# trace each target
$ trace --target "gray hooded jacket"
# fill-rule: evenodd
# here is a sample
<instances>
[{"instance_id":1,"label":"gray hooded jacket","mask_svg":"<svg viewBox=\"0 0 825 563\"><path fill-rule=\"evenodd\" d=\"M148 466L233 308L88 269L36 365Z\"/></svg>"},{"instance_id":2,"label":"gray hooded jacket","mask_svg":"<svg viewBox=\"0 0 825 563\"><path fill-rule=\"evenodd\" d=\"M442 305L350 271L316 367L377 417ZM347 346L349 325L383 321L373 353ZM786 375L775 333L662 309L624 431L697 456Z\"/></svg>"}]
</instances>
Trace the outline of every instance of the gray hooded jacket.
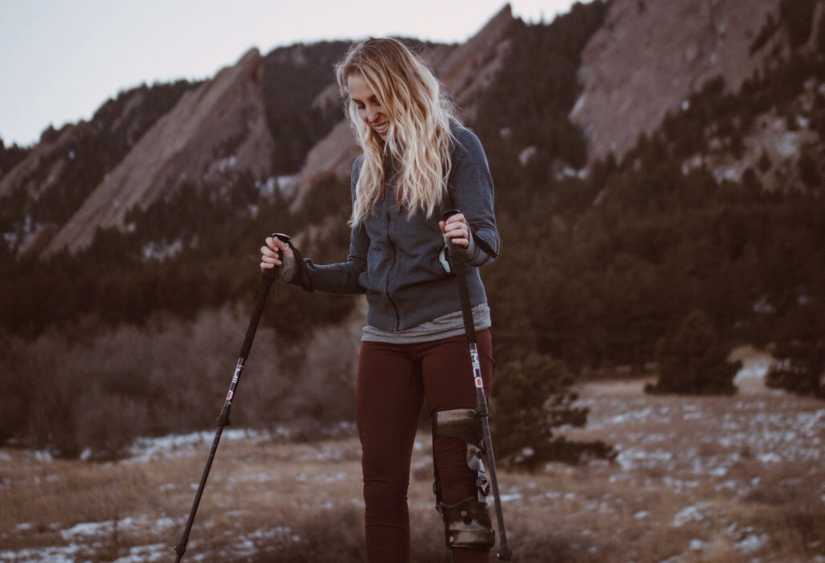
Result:
<instances>
[{"instance_id":1,"label":"gray hooded jacket","mask_svg":"<svg viewBox=\"0 0 825 563\"><path fill-rule=\"evenodd\" d=\"M366 293L369 306L367 321L369 325L387 331L404 330L461 309L454 276L446 271L438 259L445 242L438 223L445 211L455 208L463 213L471 228L475 250L467 259L469 266L466 270L470 299L473 306L486 302L486 293L478 268L499 256L500 244L494 213L494 189L485 152L477 136L470 130L455 123L452 131L456 141L452 150L452 170L449 182L449 196L429 218L418 209L409 219L406 211L397 204L394 177L388 180L384 191L368 218L352 229L348 257L343 263L315 264L309 259L303 259L292 282L310 291L316 290L335 293ZM353 162L351 185L353 202L363 159L362 155Z\"/></svg>"}]
</instances>

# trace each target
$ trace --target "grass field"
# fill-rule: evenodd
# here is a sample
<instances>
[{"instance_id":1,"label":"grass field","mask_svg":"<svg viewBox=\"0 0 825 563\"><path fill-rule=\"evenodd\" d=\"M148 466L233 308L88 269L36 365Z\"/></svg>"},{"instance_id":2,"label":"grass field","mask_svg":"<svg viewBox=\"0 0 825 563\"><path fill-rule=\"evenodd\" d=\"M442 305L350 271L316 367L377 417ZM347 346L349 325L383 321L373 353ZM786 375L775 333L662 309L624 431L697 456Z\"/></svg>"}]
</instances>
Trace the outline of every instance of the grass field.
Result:
<instances>
[{"instance_id":1,"label":"grass field","mask_svg":"<svg viewBox=\"0 0 825 563\"><path fill-rule=\"evenodd\" d=\"M825 403L765 389L760 380L745 373L738 380L740 394L734 397L686 398L644 395L642 379L584 384L579 391L591 410L587 428L566 432L571 438L602 439L616 446L620 453L613 464L597 461L578 467L550 464L532 474L501 471L500 478L514 562L686 563L691 562L825 562ZM211 433L139 442L130 458L113 464L58 460L41 451L0 449L0 561L174 561L174 547L189 509L212 437ZM326 440L302 443L289 438L289 432L256 433L233 430L225 433L189 543L186 561L362 562L360 451L353 427L343 424ZM430 438L421 433L416 445L409 500L413 525L413 562L445 562L440 520L433 508Z\"/></svg>"}]
</instances>

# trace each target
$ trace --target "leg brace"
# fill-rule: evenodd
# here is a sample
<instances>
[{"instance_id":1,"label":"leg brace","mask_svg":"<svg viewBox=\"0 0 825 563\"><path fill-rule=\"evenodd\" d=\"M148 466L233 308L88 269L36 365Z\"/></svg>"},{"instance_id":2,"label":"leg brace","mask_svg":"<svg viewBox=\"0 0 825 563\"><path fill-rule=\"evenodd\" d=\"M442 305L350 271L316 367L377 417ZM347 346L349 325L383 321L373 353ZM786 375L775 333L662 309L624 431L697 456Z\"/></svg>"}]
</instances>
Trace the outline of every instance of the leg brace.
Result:
<instances>
[{"instance_id":1,"label":"leg brace","mask_svg":"<svg viewBox=\"0 0 825 563\"><path fill-rule=\"evenodd\" d=\"M466 462L475 477L476 496L464 499L454 504L446 504L442 500L437 469L435 473L434 492L436 496L436 507L444 519L447 548L458 548L488 550L495 544L495 537L488 512L486 500L490 490L490 484L483 458L483 453L481 423L474 409L454 409L452 410L438 411L434 414L433 427L434 436L461 438L467 445Z\"/></svg>"}]
</instances>

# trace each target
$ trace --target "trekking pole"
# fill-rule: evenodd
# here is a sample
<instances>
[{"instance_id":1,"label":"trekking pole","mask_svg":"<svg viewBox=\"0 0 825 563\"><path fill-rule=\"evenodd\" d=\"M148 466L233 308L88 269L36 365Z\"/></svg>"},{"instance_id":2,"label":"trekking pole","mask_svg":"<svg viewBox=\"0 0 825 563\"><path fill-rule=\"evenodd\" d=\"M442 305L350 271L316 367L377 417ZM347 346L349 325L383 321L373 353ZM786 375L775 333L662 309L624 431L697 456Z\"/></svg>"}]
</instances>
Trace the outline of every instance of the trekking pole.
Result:
<instances>
[{"instance_id":1,"label":"trekking pole","mask_svg":"<svg viewBox=\"0 0 825 563\"><path fill-rule=\"evenodd\" d=\"M451 242L448 246L450 267L457 278L464 325L468 341L476 401L476 410L481 422L484 447L488 460L497 523L500 539L497 559L507 561L511 560L511 552L506 533L496 471L496 462L492 442L489 410L483 382L477 344L477 340L465 272L466 268L462 257L457 256L454 246ZM454 209L444 213L442 219L446 221L451 216L461 212Z\"/></svg>"},{"instance_id":2,"label":"trekking pole","mask_svg":"<svg viewBox=\"0 0 825 563\"><path fill-rule=\"evenodd\" d=\"M275 278L275 268L262 271L260 286L255 308L249 323L226 398L218 418L216 432L210 450L208 459L203 471L198 489L195 496L185 528L175 549L177 555L176 562L180 563L185 553L190 533L220 440L224 427L230 424L229 418L232 402L235 397L245 363L250 351L261 315L264 309L270 288ZM290 236L281 233L275 233L271 236L280 240L292 247Z\"/></svg>"}]
</instances>

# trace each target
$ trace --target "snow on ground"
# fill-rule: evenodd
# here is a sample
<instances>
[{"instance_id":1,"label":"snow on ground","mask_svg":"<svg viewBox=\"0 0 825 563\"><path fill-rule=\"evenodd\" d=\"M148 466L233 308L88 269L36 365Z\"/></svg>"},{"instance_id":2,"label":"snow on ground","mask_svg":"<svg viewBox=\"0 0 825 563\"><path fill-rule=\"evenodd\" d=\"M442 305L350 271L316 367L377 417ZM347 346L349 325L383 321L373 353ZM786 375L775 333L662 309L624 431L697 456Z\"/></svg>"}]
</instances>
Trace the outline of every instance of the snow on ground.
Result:
<instances>
[{"instance_id":1,"label":"snow on ground","mask_svg":"<svg viewBox=\"0 0 825 563\"><path fill-rule=\"evenodd\" d=\"M286 542L297 543L302 541L302 537L288 526L276 526L276 527L265 529L258 529L242 536L227 548L214 555L218 557L229 559L236 560L240 557L249 557L253 556L259 552L259 546L262 542L265 545L282 544Z\"/></svg>"},{"instance_id":2,"label":"snow on ground","mask_svg":"<svg viewBox=\"0 0 825 563\"><path fill-rule=\"evenodd\" d=\"M729 466L750 455L764 464L783 462L805 462L825 460L825 408L794 413L790 408L770 411L776 407L757 400L735 400L722 418L722 426L718 428L718 404L700 399L686 399L681 408L671 409L665 405L651 406L643 404L644 399L639 399L638 409L626 399L593 398L581 402L591 408L591 420L586 428L601 430L619 451L617 461L624 471L630 471L640 468L656 468L673 469L675 464L686 465L697 475L709 474L716 477L723 477L727 474ZM700 456L696 447L681 449L673 447L677 431L667 429L686 424L695 427L699 447L710 452ZM643 428L638 431L630 430L637 425Z\"/></svg>"},{"instance_id":3,"label":"snow on ground","mask_svg":"<svg viewBox=\"0 0 825 563\"><path fill-rule=\"evenodd\" d=\"M80 541L85 538L110 535L114 532L115 528L120 531L125 531L139 529L149 529L156 533L162 532L179 524L174 519L167 517L153 518L143 515L136 517L126 517L116 521L90 522L76 524L70 528L61 531L60 533L64 540Z\"/></svg>"},{"instance_id":4,"label":"snow on ground","mask_svg":"<svg viewBox=\"0 0 825 563\"><path fill-rule=\"evenodd\" d=\"M295 476L295 480L303 482L312 481L310 482L327 483L346 480L347 476L346 472L323 473L317 474L312 474L300 472Z\"/></svg>"},{"instance_id":5,"label":"snow on ground","mask_svg":"<svg viewBox=\"0 0 825 563\"><path fill-rule=\"evenodd\" d=\"M175 434L159 437L138 438L131 447L129 453L130 461L137 463L144 463L154 459L165 459L190 456L196 451L201 451L204 445L208 447L214 439L215 433L205 431L186 434ZM255 443L272 440L279 437L283 438L288 437L289 433L286 429L279 428L271 432L266 432L247 429L228 429L223 431L221 438L222 442L246 440Z\"/></svg>"},{"instance_id":6,"label":"snow on ground","mask_svg":"<svg viewBox=\"0 0 825 563\"><path fill-rule=\"evenodd\" d=\"M134 546L129 549L128 555L116 559L113 563L138 563L146 561L152 561L169 560L169 545L159 543L140 546Z\"/></svg>"},{"instance_id":7,"label":"snow on ground","mask_svg":"<svg viewBox=\"0 0 825 563\"><path fill-rule=\"evenodd\" d=\"M344 448L335 444L322 444L319 446L302 453L297 459L301 461L330 462L342 461L347 453Z\"/></svg>"},{"instance_id":8,"label":"snow on ground","mask_svg":"<svg viewBox=\"0 0 825 563\"><path fill-rule=\"evenodd\" d=\"M88 560L90 553L104 541L115 533L147 532L156 537L165 536L170 528L178 527L183 523L183 518L174 519L164 516L158 518L144 515L133 517L126 517L116 521L82 522L61 530L59 524L51 526L68 545L30 548L0 551L0 561L27 562L71 563ZM130 547L128 553L115 561L121 563L164 560L169 558L170 545L159 543ZM32 531L32 525L24 522L16 527L18 532Z\"/></svg>"},{"instance_id":9,"label":"snow on ground","mask_svg":"<svg viewBox=\"0 0 825 563\"><path fill-rule=\"evenodd\" d=\"M672 523L672 527L682 527L691 522L702 522L706 517L703 511L710 505L706 502L702 502L697 504L686 507L679 511L674 517Z\"/></svg>"},{"instance_id":10,"label":"snow on ground","mask_svg":"<svg viewBox=\"0 0 825 563\"><path fill-rule=\"evenodd\" d=\"M79 545L72 544L67 546L35 548L16 550L4 550L0 551L0 561L8 561L17 563L28 562L71 563L75 563L77 555L80 549Z\"/></svg>"},{"instance_id":11,"label":"snow on ground","mask_svg":"<svg viewBox=\"0 0 825 563\"><path fill-rule=\"evenodd\" d=\"M215 435L215 431L204 431L185 434L171 434L166 436L137 438L129 450L129 461L137 463L144 463L153 459L166 459L189 456L211 445ZM222 432L221 442L232 441L245 441L249 443L257 443L275 441L287 441L293 439L297 430L286 426L278 426L268 431L249 429L227 429ZM352 435L355 431L354 422L342 421L322 430L321 435L326 438L332 438ZM307 455L318 461L340 460L343 454L339 447L325 445L318 451Z\"/></svg>"}]
</instances>

